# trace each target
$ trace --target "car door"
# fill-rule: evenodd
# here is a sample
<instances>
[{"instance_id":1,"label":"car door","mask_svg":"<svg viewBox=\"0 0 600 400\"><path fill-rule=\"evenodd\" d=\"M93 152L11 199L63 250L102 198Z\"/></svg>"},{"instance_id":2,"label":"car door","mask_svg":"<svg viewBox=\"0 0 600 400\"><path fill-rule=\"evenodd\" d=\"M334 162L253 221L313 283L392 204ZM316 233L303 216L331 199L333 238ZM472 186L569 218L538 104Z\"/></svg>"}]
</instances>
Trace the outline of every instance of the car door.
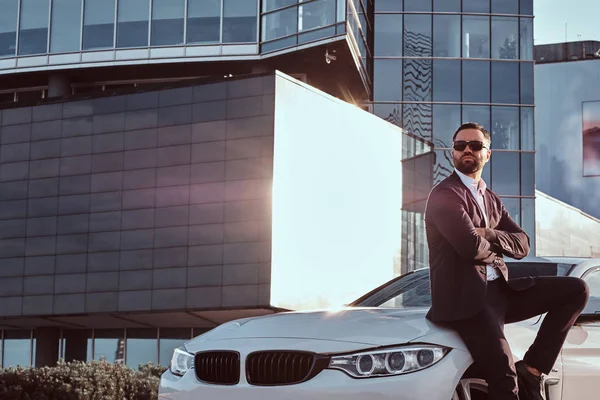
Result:
<instances>
[{"instance_id":1,"label":"car door","mask_svg":"<svg viewBox=\"0 0 600 400\"><path fill-rule=\"evenodd\" d=\"M575 325L570 331L563 347L562 356L563 381L562 386L562 400L590 400L599 398L600 384L600 265L587 270L582 277L588 284L590 291L590 297L586 307Z\"/></svg>"}]
</instances>

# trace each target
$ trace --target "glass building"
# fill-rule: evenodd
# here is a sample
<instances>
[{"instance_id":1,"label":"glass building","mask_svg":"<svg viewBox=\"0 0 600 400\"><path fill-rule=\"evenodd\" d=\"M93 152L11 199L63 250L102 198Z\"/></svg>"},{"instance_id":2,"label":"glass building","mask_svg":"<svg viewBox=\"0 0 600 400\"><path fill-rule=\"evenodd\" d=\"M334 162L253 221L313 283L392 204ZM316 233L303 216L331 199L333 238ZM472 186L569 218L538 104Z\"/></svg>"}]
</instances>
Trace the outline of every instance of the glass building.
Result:
<instances>
[{"instance_id":1,"label":"glass building","mask_svg":"<svg viewBox=\"0 0 600 400\"><path fill-rule=\"evenodd\" d=\"M261 211L243 207L229 209L230 215L243 220L223 221L224 207L203 205L211 195L185 187L214 184L225 172L217 163L236 161L236 174L257 172L240 160L211 160L225 151L218 146L211 150L203 145L235 134L250 144L242 149L255 155L259 148L253 139L273 131L272 115L273 87L260 79L277 70L370 112L402 128L402 194L400 262L395 274L426 266L428 257L423 220L424 201L431 187L453 171L450 155L451 133L464 121L479 121L492 132L493 159L484 172L489 186L501 196L510 213L534 239L533 36L533 0L0 0L0 317L15 318L14 322L0 321L2 362L5 367L16 363L46 365L57 356L41 349L60 343L56 351L67 359L94 359L121 360L134 367L141 352L152 355L151 360L163 363L174 344L249 311L246 302L264 304L265 263L249 263L249 269L228 269L230 275L199 265L201 259L219 256L218 252L188 251L192 247L219 234L220 230L189 229L195 225L254 221ZM157 325L152 304L158 298L172 312ZM265 232L255 226L242 224L237 237L254 237ZM206 322L188 314L205 306L215 313ZM242 184L231 189L232 195L254 193ZM124 311L134 322L110 318L109 314ZM226 279L231 289L211 287ZM239 253L255 255L262 251L254 248ZM238 79L249 79L245 84L233 84ZM337 121L327 121L333 132ZM200 297L188 298L190 289ZM47 315L61 313L61 320Z\"/></svg>"},{"instance_id":2,"label":"glass building","mask_svg":"<svg viewBox=\"0 0 600 400\"><path fill-rule=\"evenodd\" d=\"M511 216L523 226L533 242L535 238L534 193L534 177L533 10L532 0L380 0L375 2L374 29L374 72L373 113L404 128L406 136L403 145L404 163L412 172L430 164L432 173L415 177L421 198L413 199L413 206L403 208L402 270L407 271L427 266L428 260L423 214L427 189L454 171L450 152L452 135L462 122L477 121L491 131L493 156L484 171L484 178L490 188L500 195Z\"/></svg>"}]
</instances>

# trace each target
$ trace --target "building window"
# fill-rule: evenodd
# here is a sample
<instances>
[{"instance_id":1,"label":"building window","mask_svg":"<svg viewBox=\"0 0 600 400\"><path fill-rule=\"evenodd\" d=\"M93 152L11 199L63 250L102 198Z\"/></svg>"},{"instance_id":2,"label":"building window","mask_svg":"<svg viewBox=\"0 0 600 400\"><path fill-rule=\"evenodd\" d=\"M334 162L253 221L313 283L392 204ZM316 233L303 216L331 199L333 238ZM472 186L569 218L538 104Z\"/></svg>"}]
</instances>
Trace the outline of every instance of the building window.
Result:
<instances>
[{"instance_id":1,"label":"building window","mask_svg":"<svg viewBox=\"0 0 600 400\"><path fill-rule=\"evenodd\" d=\"M486 103L490 103L490 63L487 61L478 61L464 60L462 68L462 101L465 102Z\"/></svg>"},{"instance_id":2,"label":"building window","mask_svg":"<svg viewBox=\"0 0 600 400\"><path fill-rule=\"evenodd\" d=\"M152 34L151 45L155 46L174 45L178 45L183 44L184 34L184 18L185 4L184 0L153 0L152 15Z\"/></svg>"},{"instance_id":3,"label":"building window","mask_svg":"<svg viewBox=\"0 0 600 400\"><path fill-rule=\"evenodd\" d=\"M7 56L11 56L15 55L16 49L16 33L18 9L18 0L0 0L0 57Z\"/></svg>"},{"instance_id":4,"label":"building window","mask_svg":"<svg viewBox=\"0 0 600 400\"><path fill-rule=\"evenodd\" d=\"M85 0L83 38L83 50L110 48L114 48L114 29L115 7L115 0Z\"/></svg>"},{"instance_id":5,"label":"building window","mask_svg":"<svg viewBox=\"0 0 600 400\"><path fill-rule=\"evenodd\" d=\"M459 15L434 15L433 30L433 37L434 41L433 46L433 55L436 57L460 57L461 48L460 45L460 37L461 21Z\"/></svg>"},{"instance_id":6,"label":"building window","mask_svg":"<svg viewBox=\"0 0 600 400\"><path fill-rule=\"evenodd\" d=\"M520 193L520 171L519 152L504 151L496 151L491 159L491 172L492 176L491 180L492 186L492 190L499 195L518 196Z\"/></svg>"},{"instance_id":7,"label":"building window","mask_svg":"<svg viewBox=\"0 0 600 400\"><path fill-rule=\"evenodd\" d=\"M491 128L492 144L492 149L501 149L518 150L520 145L519 124L519 107L514 107L492 106L492 124ZM515 193L502 193L505 194L519 194L518 191ZM498 153L496 152L492 157L496 157Z\"/></svg>"},{"instance_id":8,"label":"building window","mask_svg":"<svg viewBox=\"0 0 600 400\"><path fill-rule=\"evenodd\" d=\"M334 24L335 22L335 0L318 0L316 1L308 2L299 6L298 23L298 32L316 29L322 27ZM362 24L363 29L366 29L366 23Z\"/></svg>"},{"instance_id":9,"label":"building window","mask_svg":"<svg viewBox=\"0 0 600 400\"><path fill-rule=\"evenodd\" d=\"M222 4L221 0L188 0L187 33L186 43L212 43L220 41L221 23L221 14Z\"/></svg>"},{"instance_id":10,"label":"building window","mask_svg":"<svg viewBox=\"0 0 600 400\"><path fill-rule=\"evenodd\" d=\"M461 125L461 105L455 105L435 104L433 107L433 130L434 144L436 148L451 148L452 144L452 138L456 129Z\"/></svg>"},{"instance_id":11,"label":"building window","mask_svg":"<svg viewBox=\"0 0 600 400\"><path fill-rule=\"evenodd\" d=\"M47 53L48 39L49 1L49 0L21 0L19 43L18 55L42 54Z\"/></svg>"},{"instance_id":12,"label":"building window","mask_svg":"<svg viewBox=\"0 0 600 400\"><path fill-rule=\"evenodd\" d=\"M519 0L491 0L491 13L496 14L519 14Z\"/></svg>"},{"instance_id":13,"label":"building window","mask_svg":"<svg viewBox=\"0 0 600 400\"><path fill-rule=\"evenodd\" d=\"M517 104L519 103L519 63L515 62L491 62L491 78L492 84L491 95L492 103Z\"/></svg>"},{"instance_id":14,"label":"building window","mask_svg":"<svg viewBox=\"0 0 600 400\"><path fill-rule=\"evenodd\" d=\"M31 348L32 344L31 339L31 330L8 330L4 332L4 345L3 356L4 354L3 368L16 367L19 365L26 367L31 365Z\"/></svg>"},{"instance_id":15,"label":"building window","mask_svg":"<svg viewBox=\"0 0 600 400\"><path fill-rule=\"evenodd\" d=\"M459 0L434 0L434 5L433 5L435 13L436 12L461 12L461 1Z\"/></svg>"},{"instance_id":16,"label":"building window","mask_svg":"<svg viewBox=\"0 0 600 400\"><path fill-rule=\"evenodd\" d=\"M464 58L489 58L490 54L489 32L490 28L489 23L491 18L480 16L463 16L463 47L462 54Z\"/></svg>"},{"instance_id":17,"label":"building window","mask_svg":"<svg viewBox=\"0 0 600 400\"><path fill-rule=\"evenodd\" d=\"M81 20L82 0L52 0L52 17L51 28L50 53L58 53L76 51L80 51Z\"/></svg>"},{"instance_id":18,"label":"building window","mask_svg":"<svg viewBox=\"0 0 600 400\"><path fill-rule=\"evenodd\" d=\"M519 59L519 25L518 18L508 17L492 17L492 24L491 28L492 32L492 58L499 59Z\"/></svg>"},{"instance_id":19,"label":"building window","mask_svg":"<svg viewBox=\"0 0 600 400\"><path fill-rule=\"evenodd\" d=\"M149 0L119 0L118 6L117 29L117 48L138 47L143 47L148 46L148 33L149 9L150 5Z\"/></svg>"},{"instance_id":20,"label":"building window","mask_svg":"<svg viewBox=\"0 0 600 400\"><path fill-rule=\"evenodd\" d=\"M268 41L295 34L298 30L298 10L295 8L289 8L262 16L262 41Z\"/></svg>"},{"instance_id":21,"label":"building window","mask_svg":"<svg viewBox=\"0 0 600 400\"><path fill-rule=\"evenodd\" d=\"M533 60L533 18L520 18L520 60Z\"/></svg>"},{"instance_id":22,"label":"building window","mask_svg":"<svg viewBox=\"0 0 600 400\"><path fill-rule=\"evenodd\" d=\"M432 39L432 19L430 15L410 14L404 14L404 57L431 57L433 44Z\"/></svg>"},{"instance_id":23,"label":"building window","mask_svg":"<svg viewBox=\"0 0 600 400\"><path fill-rule=\"evenodd\" d=\"M124 331L121 329L103 329L94 331L93 352L93 360L103 360L109 363L120 362L124 362Z\"/></svg>"},{"instance_id":24,"label":"building window","mask_svg":"<svg viewBox=\"0 0 600 400\"><path fill-rule=\"evenodd\" d=\"M441 102L460 102L461 98L461 64L460 60L443 60L437 59L433 61L433 100Z\"/></svg>"},{"instance_id":25,"label":"building window","mask_svg":"<svg viewBox=\"0 0 600 400\"><path fill-rule=\"evenodd\" d=\"M138 369L139 364L146 364L150 362L156 365L158 362L157 329L127 329L126 352L126 365L131 368Z\"/></svg>"},{"instance_id":26,"label":"building window","mask_svg":"<svg viewBox=\"0 0 600 400\"><path fill-rule=\"evenodd\" d=\"M223 43L253 42L257 42L257 24L258 2L246 0L224 0L223 11Z\"/></svg>"},{"instance_id":27,"label":"building window","mask_svg":"<svg viewBox=\"0 0 600 400\"><path fill-rule=\"evenodd\" d=\"M263 0L262 5L262 12L267 12L288 6L290 6L297 3L300 0Z\"/></svg>"},{"instance_id":28,"label":"building window","mask_svg":"<svg viewBox=\"0 0 600 400\"><path fill-rule=\"evenodd\" d=\"M490 13L490 4L489 0L463 0L462 12L467 13Z\"/></svg>"},{"instance_id":29,"label":"building window","mask_svg":"<svg viewBox=\"0 0 600 400\"><path fill-rule=\"evenodd\" d=\"M375 35L376 39L374 44L375 48L375 56L402 56L402 46L403 16L402 14L377 14L375 17Z\"/></svg>"},{"instance_id":30,"label":"building window","mask_svg":"<svg viewBox=\"0 0 600 400\"><path fill-rule=\"evenodd\" d=\"M402 101L403 63L403 59L376 59L374 62L375 75L379 78L374 81L374 98L378 101Z\"/></svg>"}]
</instances>

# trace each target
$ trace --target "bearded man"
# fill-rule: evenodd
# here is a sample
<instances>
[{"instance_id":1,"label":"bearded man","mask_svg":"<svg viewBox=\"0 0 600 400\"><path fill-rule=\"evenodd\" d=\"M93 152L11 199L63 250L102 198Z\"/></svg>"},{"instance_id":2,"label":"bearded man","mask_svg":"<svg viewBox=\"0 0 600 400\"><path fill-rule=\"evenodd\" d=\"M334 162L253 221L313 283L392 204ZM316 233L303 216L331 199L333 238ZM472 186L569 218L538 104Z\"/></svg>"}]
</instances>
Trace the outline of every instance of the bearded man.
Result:
<instances>
[{"instance_id":1,"label":"bearded man","mask_svg":"<svg viewBox=\"0 0 600 400\"><path fill-rule=\"evenodd\" d=\"M590 293L586 284L582 279L571 277L532 277L509 279L504 256L519 260L528 255L530 243L528 236L510 216L498 195L488 189L481 177L482 171L491 158L491 136L484 127L476 123L464 123L453 135L452 155L455 171L431 190L426 206L425 219L429 253L432 306L427 315L429 320L446 324L460 335L487 382L490 400L543 400L542 374L547 374L551 371L569 330L586 305ZM544 313L547 313L534 341L521 361L514 363L511 350L503 332L504 324L525 320Z\"/></svg>"}]
</instances>

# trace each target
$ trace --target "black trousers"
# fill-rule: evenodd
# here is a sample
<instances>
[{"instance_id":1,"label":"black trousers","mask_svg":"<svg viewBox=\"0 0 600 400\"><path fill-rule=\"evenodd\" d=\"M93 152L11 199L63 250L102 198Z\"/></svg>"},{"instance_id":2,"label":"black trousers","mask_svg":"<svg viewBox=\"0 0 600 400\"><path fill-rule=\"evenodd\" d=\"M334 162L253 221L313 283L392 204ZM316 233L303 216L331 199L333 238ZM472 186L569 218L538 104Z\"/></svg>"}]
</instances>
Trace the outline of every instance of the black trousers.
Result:
<instances>
[{"instance_id":1,"label":"black trousers","mask_svg":"<svg viewBox=\"0 0 600 400\"><path fill-rule=\"evenodd\" d=\"M447 322L447 324L461 336L478 367L485 376L488 386L490 400L519 400L517 380L511 349L504 335L504 324L522 321L547 312L536 338L524 357L524 362L531 367L535 368L546 374L550 372L559 354L568 333L575 321L586 305L589 294L588 286L582 279L571 277L537 277L534 287L520 291L512 290L502 278L489 282L484 307L479 313L469 319Z\"/></svg>"}]
</instances>

